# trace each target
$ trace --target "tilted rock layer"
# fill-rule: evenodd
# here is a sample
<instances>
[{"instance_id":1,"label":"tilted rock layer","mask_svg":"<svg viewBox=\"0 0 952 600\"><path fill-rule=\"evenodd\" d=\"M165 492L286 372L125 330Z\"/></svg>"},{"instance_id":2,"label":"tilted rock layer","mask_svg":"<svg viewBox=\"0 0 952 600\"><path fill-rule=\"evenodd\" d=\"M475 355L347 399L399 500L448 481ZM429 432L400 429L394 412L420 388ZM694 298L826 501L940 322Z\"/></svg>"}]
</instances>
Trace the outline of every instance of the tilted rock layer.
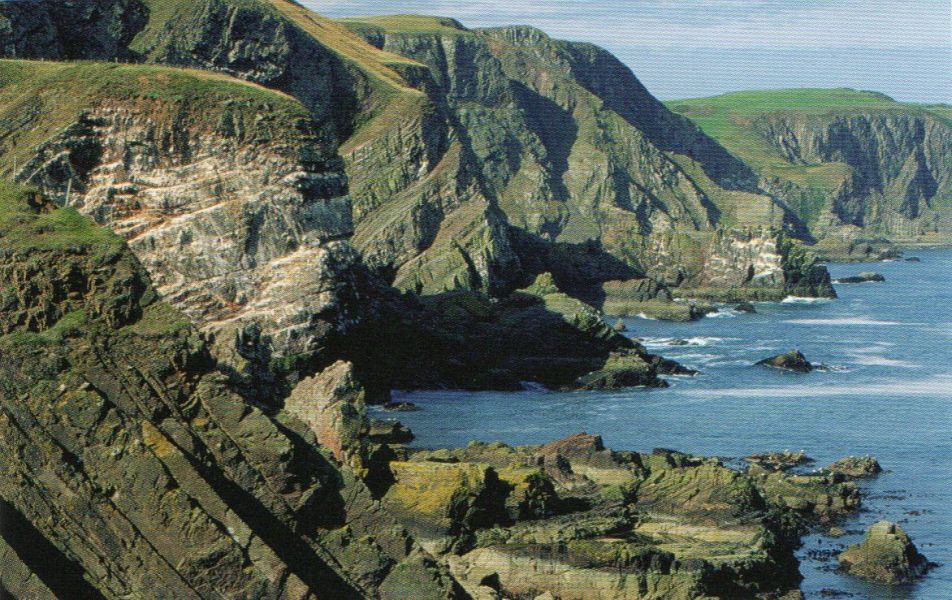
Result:
<instances>
[{"instance_id":1,"label":"tilted rock layer","mask_svg":"<svg viewBox=\"0 0 952 600\"><path fill-rule=\"evenodd\" d=\"M156 297L146 272L120 241L68 209L53 210L26 191L1 187L0 250L4 280L28 277L40 293L6 298L0 310L0 506L2 512L0 594L17 597L174 598L250 597L259 598L453 598L461 596L453 581L374 500L365 485L318 446L304 424L284 413L265 414L228 389L199 337L183 315Z\"/></svg>"}]
</instances>

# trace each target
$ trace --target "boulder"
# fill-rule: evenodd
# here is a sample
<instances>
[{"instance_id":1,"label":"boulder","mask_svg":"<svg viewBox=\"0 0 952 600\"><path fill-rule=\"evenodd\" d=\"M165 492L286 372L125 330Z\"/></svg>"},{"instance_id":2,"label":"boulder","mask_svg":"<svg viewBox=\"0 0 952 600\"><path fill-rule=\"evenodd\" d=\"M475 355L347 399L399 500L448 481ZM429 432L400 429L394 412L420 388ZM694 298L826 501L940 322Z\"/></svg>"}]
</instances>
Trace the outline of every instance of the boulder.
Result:
<instances>
[{"instance_id":1,"label":"boulder","mask_svg":"<svg viewBox=\"0 0 952 600\"><path fill-rule=\"evenodd\" d=\"M627 331L627 327L623 320L619 318L615 323L613 327L613 330L620 333Z\"/></svg>"},{"instance_id":2,"label":"boulder","mask_svg":"<svg viewBox=\"0 0 952 600\"><path fill-rule=\"evenodd\" d=\"M352 467L359 473L365 469L367 454L366 441L370 423L366 415L364 387L354 377L354 368L351 363L338 361L317 375L299 382L285 402L285 408L287 412L301 419L314 433L319 443L330 450L337 460Z\"/></svg>"},{"instance_id":3,"label":"boulder","mask_svg":"<svg viewBox=\"0 0 952 600\"><path fill-rule=\"evenodd\" d=\"M843 284L849 284L871 282L884 282L886 278L882 275L874 272L862 272L855 276L841 278L834 280L834 283Z\"/></svg>"},{"instance_id":4,"label":"boulder","mask_svg":"<svg viewBox=\"0 0 952 600\"><path fill-rule=\"evenodd\" d=\"M757 362L756 364L789 371L803 373L807 373L813 370L813 366L800 351L796 350L790 352L771 357Z\"/></svg>"},{"instance_id":5,"label":"boulder","mask_svg":"<svg viewBox=\"0 0 952 600\"><path fill-rule=\"evenodd\" d=\"M911 581L925 574L930 566L926 558L920 554L905 531L896 524L886 521L881 521L871 526L867 531L865 540L859 544L853 545L839 555L840 567L849 574L880 583L895 584Z\"/></svg>"},{"instance_id":6,"label":"boulder","mask_svg":"<svg viewBox=\"0 0 952 600\"><path fill-rule=\"evenodd\" d=\"M738 304L734 308L734 310L744 313L755 313L757 312L755 307L752 303L748 302L743 302Z\"/></svg>"},{"instance_id":7,"label":"boulder","mask_svg":"<svg viewBox=\"0 0 952 600\"><path fill-rule=\"evenodd\" d=\"M395 461L389 464L395 481L384 497L384 505L403 522L422 540L438 538L448 535L457 536L473 530L507 522L509 518L505 503L508 490L508 486L500 480L496 471L486 464L470 463L447 463L424 461Z\"/></svg>"},{"instance_id":8,"label":"boulder","mask_svg":"<svg viewBox=\"0 0 952 600\"><path fill-rule=\"evenodd\" d=\"M852 479L871 477L880 474L883 469L875 458L869 456L859 457L850 456L839 460L826 467L825 471L832 473L841 475L847 478Z\"/></svg>"},{"instance_id":9,"label":"boulder","mask_svg":"<svg viewBox=\"0 0 952 600\"><path fill-rule=\"evenodd\" d=\"M571 387L580 390L606 390L645 386L650 387L667 387L667 383L657 378L657 370L650 361L651 357L628 351L613 352L602 367L579 378Z\"/></svg>"}]
</instances>

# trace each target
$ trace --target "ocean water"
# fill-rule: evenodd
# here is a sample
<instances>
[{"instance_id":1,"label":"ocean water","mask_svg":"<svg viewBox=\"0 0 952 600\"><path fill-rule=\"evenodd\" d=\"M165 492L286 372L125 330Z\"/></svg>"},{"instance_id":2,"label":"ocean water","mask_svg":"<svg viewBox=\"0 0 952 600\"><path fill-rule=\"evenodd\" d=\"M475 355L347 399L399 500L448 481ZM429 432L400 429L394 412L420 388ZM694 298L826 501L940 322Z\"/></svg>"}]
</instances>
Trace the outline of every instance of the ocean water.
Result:
<instances>
[{"instance_id":1,"label":"ocean water","mask_svg":"<svg viewBox=\"0 0 952 600\"><path fill-rule=\"evenodd\" d=\"M864 509L844 525L849 535L836 539L819 535L809 536L799 554L807 598L823 598L822 590L841 590L857 598L952 599L952 289L952 250L915 251L922 263L829 264L833 278L874 270L886 276L886 283L837 285L839 300L758 303L756 315L726 310L695 323L674 323L635 318L626 319L630 335L641 338L649 349L702 371L696 378L670 378L671 388L592 393L514 392L420 392L399 394L397 398L417 403L424 410L397 415L417 434L416 446L461 446L472 440L527 444L543 443L580 431L601 434L609 448L647 451L660 446L698 454L737 458L759 451L804 449L820 467L846 455L876 456L886 472L863 485ZM836 562L808 558L808 551L837 549L860 540L866 527L883 517L901 524L928 559L941 564L919 582L901 587L879 587L835 572ZM824 368L808 374L787 373L752 365L756 360L796 348ZM674 339L688 340L688 345L670 345Z\"/></svg>"}]
</instances>

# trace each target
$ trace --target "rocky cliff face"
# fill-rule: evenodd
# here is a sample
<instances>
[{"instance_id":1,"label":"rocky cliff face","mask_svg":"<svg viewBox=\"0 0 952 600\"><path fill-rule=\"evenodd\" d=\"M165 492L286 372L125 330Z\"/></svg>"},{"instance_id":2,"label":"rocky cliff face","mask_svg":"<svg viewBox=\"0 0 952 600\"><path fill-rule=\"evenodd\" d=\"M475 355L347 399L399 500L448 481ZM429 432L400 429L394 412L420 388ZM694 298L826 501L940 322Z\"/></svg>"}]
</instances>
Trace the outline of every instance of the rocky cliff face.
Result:
<instances>
[{"instance_id":1,"label":"rocky cliff face","mask_svg":"<svg viewBox=\"0 0 952 600\"><path fill-rule=\"evenodd\" d=\"M4 118L14 118L24 103L34 103L32 114L0 144L0 153L8 167L16 166L15 179L37 186L60 205L73 207L123 236L150 274L160 294L218 339L222 357L238 367L243 352L250 351L267 360L320 354L357 320L362 268L358 254L347 241L353 230L343 165L304 108L288 98L245 85L167 69L113 66L78 67L94 81L133 82L140 90L98 89L95 94L69 102L76 114L53 107L50 101L33 99L34 85L41 81L45 94L69 96L77 75L68 64L20 63L30 74L3 89ZM32 149L24 141L37 129L51 134Z\"/></svg>"},{"instance_id":2,"label":"rocky cliff face","mask_svg":"<svg viewBox=\"0 0 952 600\"><path fill-rule=\"evenodd\" d=\"M618 60L594 46L556 41L529 27L469 32L450 19L396 17L346 22L349 30L285 0L235 2L204 0L194 3L144 2L139 6L149 17L112 28L122 33L116 56L218 70L279 89L299 98L325 130L334 132L347 166L356 222L354 241L371 267L401 288L431 293L458 288L477 289L499 295L530 282L539 272L558 270L527 253L524 237L576 246L595 240L608 257L628 267L630 277L651 277L678 285L704 263L697 258L717 228L737 225L801 227L794 214L758 191L754 173L690 123L656 101ZM63 57L82 57L81 49L58 52ZM615 266L601 280L618 278ZM11 44L22 55L32 47ZM119 0L102 0L104 6L119 6Z\"/></svg>"},{"instance_id":3,"label":"rocky cliff face","mask_svg":"<svg viewBox=\"0 0 952 600\"><path fill-rule=\"evenodd\" d=\"M731 93L715 97L668 102L669 107L692 119L722 142L730 152L754 167L761 186L796 214L803 224L802 237L819 240L821 253L854 259L863 252L852 252L848 247L888 239L900 242L942 243L948 241L952 206L952 186L948 174L952 159L952 112L948 105L921 105L901 103L881 94L847 89L793 89Z\"/></svg>"},{"instance_id":4,"label":"rocky cliff face","mask_svg":"<svg viewBox=\"0 0 952 600\"><path fill-rule=\"evenodd\" d=\"M755 173L680 115L673 114L652 97L625 66L605 51L591 45L556 41L537 30L523 27L470 31L451 20L415 17L386 17L346 20L347 26L381 49L413 59L428 66L458 137L468 143L485 193L497 206L509 227L512 246L526 277L544 271L559 273L559 285L581 297L592 297L592 288L607 280L653 278L672 286L700 286L716 277L705 258L718 230L733 224L785 227L800 231L798 219L769 197L758 193ZM362 222L358 220L358 245L363 247ZM373 229L371 212L367 227Z\"/></svg>"},{"instance_id":5,"label":"rocky cliff face","mask_svg":"<svg viewBox=\"0 0 952 600\"><path fill-rule=\"evenodd\" d=\"M952 179L948 168L952 161L952 128L948 121L926 111L880 111L814 115L779 113L765 116L753 124L756 130L792 164L841 163L850 167L850 172L838 185L826 205L827 212L814 226L817 236L828 235L843 227L857 227L869 234L899 239L911 239L924 234L949 233L952 217L949 207L952 196ZM794 197L799 188L778 194Z\"/></svg>"},{"instance_id":6,"label":"rocky cliff face","mask_svg":"<svg viewBox=\"0 0 952 600\"><path fill-rule=\"evenodd\" d=\"M5 289L0 316L0 506L2 511L0 593L20 598L57 597L112 598L128 597L385 598L461 598L454 581L379 507L364 484L319 447L305 425L284 413L266 414L229 390L199 337L183 315L156 297L146 272L119 239L94 226L70 209L56 209L20 188L0 188L0 247L3 281L18 281L28 293Z\"/></svg>"}]
</instances>

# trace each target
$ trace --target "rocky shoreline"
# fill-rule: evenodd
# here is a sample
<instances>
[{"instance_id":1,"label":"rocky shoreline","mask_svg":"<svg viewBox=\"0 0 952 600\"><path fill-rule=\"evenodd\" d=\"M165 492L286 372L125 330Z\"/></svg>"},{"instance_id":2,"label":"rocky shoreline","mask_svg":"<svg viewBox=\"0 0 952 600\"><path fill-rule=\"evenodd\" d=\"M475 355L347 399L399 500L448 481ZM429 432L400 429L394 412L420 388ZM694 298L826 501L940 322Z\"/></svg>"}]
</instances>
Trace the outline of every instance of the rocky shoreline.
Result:
<instances>
[{"instance_id":1,"label":"rocky shoreline","mask_svg":"<svg viewBox=\"0 0 952 600\"><path fill-rule=\"evenodd\" d=\"M829 530L861 508L858 480L881 471L875 459L848 457L817 472L804 472L805 455L765 451L744 468L672 450L613 450L586 432L537 446L474 443L464 448L412 449L413 432L396 420L370 420L367 405L410 412L412 403L392 403L391 390L519 390L528 385L568 391L667 386L666 377L698 373L649 350L605 321L605 314L695 321L724 303L749 314L753 301L837 297L832 282L793 209L760 187L755 173L693 124L656 101L620 61L593 45L555 40L528 26L470 31L451 19L423 18L428 27L393 30L372 20L330 21L288 0L91 0L0 2L0 231L0 597L207 598L430 600L799 598L796 550L807 531ZM866 546L844 553L844 569L882 578L877 557L902 558L896 580L920 576L926 569L904 532L888 523L873 530ZM846 248L851 257L899 257L879 240ZM799 352L766 360L768 366L805 372L813 366Z\"/></svg>"}]
</instances>

